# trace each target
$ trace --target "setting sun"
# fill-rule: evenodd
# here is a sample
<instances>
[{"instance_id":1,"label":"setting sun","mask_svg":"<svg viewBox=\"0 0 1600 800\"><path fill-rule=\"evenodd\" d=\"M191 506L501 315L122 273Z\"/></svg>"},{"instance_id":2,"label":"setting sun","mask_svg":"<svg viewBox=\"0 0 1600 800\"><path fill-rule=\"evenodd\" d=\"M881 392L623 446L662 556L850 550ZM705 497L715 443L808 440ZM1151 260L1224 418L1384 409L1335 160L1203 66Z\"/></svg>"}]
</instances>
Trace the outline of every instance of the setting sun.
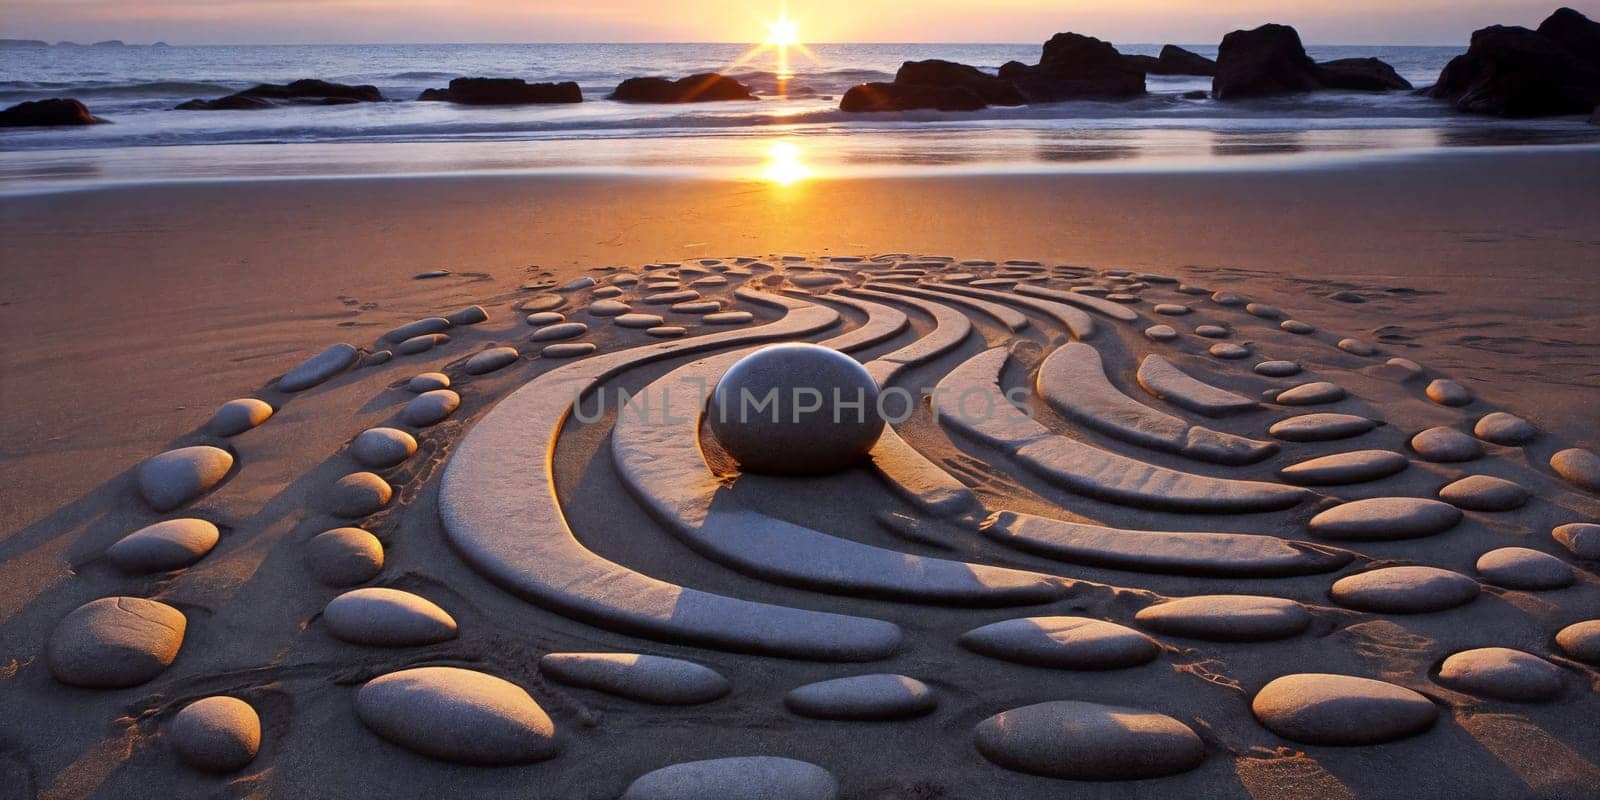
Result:
<instances>
[{"instance_id":1,"label":"setting sun","mask_svg":"<svg viewBox=\"0 0 1600 800\"><path fill-rule=\"evenodd\" d=\"M769 35L767 42L770 45L781 48L792 46L799 44L798 31L796 24L785 16L768 25Z\"/></svg>"}]
</instances>

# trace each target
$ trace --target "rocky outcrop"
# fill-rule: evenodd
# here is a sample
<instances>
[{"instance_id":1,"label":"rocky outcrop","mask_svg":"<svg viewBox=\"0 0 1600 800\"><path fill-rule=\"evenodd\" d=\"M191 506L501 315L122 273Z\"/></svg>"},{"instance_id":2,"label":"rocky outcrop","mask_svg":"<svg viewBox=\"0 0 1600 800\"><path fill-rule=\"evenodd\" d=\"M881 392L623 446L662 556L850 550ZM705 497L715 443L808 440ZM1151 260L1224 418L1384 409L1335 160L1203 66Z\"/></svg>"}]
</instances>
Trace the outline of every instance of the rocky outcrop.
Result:
<instances>
[{"instance_id":1,"label":"rocky outcrop","mask_svg":"<svg viewBox=\"0 0 1600 800\"><path fill-rule=\"evenodd\" d=\"M1306 54L1297 31L1292 26L1266 24L1254 29L1235 31L1226 35L1220 47L1212 94L1218 100L1238 100L1324 90L1369 91L1409 90L1413 87L1389 65L1377 58L1348 58L1318 64Z\"/></svg>"},{"instance_id":2,"label":"rocky outcrop","mask_svg":"<svg viewBox=\"0 0 1600 800\"><path fill-rule=\"evenodd\" d=\"M458 78L451 80L448 89L425 89L419 97L418 101L440 101L458 104L483 106L576 103L583 102L579 85L573 82L530 84L521 79L501 78Z\"/></svg>"},{"instance_id":3,"label":"rocky outcrop","mask_svg":"<svg viewBox=\"0 0 1600 800\"><path fill-rule=\"evenodd\" d=\"M1123 57L1130 63L1148 74L1173 76L1182 75L1205 76L1216 76L1216 62L1180 47L1169 44L1163 47L1158 56L1128 55Z\"/></svg>"},{"instance_id":4,"label":"rocky outcrop","mask_svg":"<svg viewBox=\"0 0 1600 800\"><path fill-rule=\"evenodd\" d=\"M1572 9L1562 8L1543 22L1536 31L1514 26L1492 26L1474 32L1468 52L1450 61L1429 95L1452 102L1461 111L1507 117L1528 117L1587 113L1600 104L1600 25Z\"/></svg>"},{"instance_id":5,"label":"rocky outcrop","mask_svg":"<svg viewBox=\"0 0 1600 800\"><path fill-rule=\"evenodd\" d=\"M1009 62L1000 68L1000 77L1012 82L1029 102L1050 102L1079 99L1123 99L1145 95L1145 71L1124 58L1111 44L1095 38L1072 33L1058 33L1044 44L1039 65L1030 66L1017 62Z\"/></svg>"},{"instance_id":6,"label":"rocky outcrop","mask_svg":"<svg viewBox=\"0 0 1600 800\"><path fill-rule=\"evenodd\" d=\"M103 123L106 121L92 115L84 104L73 98L52 98L43 100L23 102L0 111L0 128L11 127L75 126Z\"/></svg>"},{"instance_id":7,"label":"rocky outcrop","mask_svg":"<svg viewBox=\"0 0 1600 800\"><path fill-rule=\"evenodd\" d=\"M757 99L745 85L732 78L716 73L700 73L676 80L654 77L628 78L618 85L609 98L616 101L642 103L682 103Z\"/></svg>"},{"instance_id":8,"label":"rocky outcrop","mask_svg":"<svg viewBox=\"0 0 1600 800\"><path fill-rule=\"evenodd\" d=\"M1414 88L1412 84L1399 75L1392 66L1376 58L1349 58L1318 63L1318 70L1323 87L1328 89L1358 91L1379 91L1410 90Z\"/></svg>"},{"instance_id":9,"label":"rocky outcrop","mask_svg":"<svg viewBox=\"0 0 1600 800\"><path fill-rule=\"evenodd\" d=\"M977 110L992 105L1014 106L1023 104L1025 100L1012 82L983 72L972 66L935 59L922 61L906 62L900 67L892 83L878 82L862 84L848 90L841 99L840 109L849 112L892 111L923 109L953 111Z\"/></svg>"},{"instance_id":10,"label":"rocky outcrop","mask_svg":"<svg viewBox=\"0 0 1600 800\"><path fill-rule=\"evenodd\" d=\"M262 84L234 94L212 100L192 100L176 106L175 110L254 110L286 105L338 105L362 102L378 102L384 99L377 87L370 85L353 86L312 79L301 79L285 85Z\"/></svg>"}]
</instances>

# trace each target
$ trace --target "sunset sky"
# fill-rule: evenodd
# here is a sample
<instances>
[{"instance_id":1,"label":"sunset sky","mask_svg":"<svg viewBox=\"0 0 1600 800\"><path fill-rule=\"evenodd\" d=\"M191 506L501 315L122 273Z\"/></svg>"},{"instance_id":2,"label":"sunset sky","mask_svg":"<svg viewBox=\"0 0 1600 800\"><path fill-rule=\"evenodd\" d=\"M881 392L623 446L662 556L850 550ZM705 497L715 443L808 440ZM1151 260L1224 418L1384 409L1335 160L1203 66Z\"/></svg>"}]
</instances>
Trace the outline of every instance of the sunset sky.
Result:
<instances>
[{"instance_id":1,"label":"sunset sky","mask_svg":"<svg viewBox=\"0 0 1600 800\"><path fill-rule=\"evenodd\" d=\"M620 42L759 41L766 21L777 17L780 0L582 0L573 3L542 0L0 0L0 37L87 41L116 38L131 42L212 43L525 42L547 41ZM789 0L789 11L806 42L1040 42L1054 31L1073 30L1124 43L1214 43L1229 30L1272 21L1294 24L1309 43L1464 44L1472 29L1495 23L1535 25L1559 4L1553 0L1109 0ZM1600 17L1600 2L1571 3L1592 18Z\"/></svg>"}]
</instances>

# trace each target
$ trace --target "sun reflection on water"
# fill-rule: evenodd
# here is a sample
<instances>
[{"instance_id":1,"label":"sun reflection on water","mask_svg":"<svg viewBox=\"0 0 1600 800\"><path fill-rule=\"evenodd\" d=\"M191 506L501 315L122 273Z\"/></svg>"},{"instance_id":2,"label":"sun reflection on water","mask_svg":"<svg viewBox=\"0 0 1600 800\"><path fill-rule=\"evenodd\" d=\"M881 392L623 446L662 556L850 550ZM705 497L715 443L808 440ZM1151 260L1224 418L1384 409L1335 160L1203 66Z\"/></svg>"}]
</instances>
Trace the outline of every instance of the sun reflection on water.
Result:
<instances>
[{"instance_id":1,"label":"sun reflection on water","mask_svg":"<svg viewBox=\"0 0 1600 800\"><path fill-rule=\"evenodd\" d=\"M803 153L800 147L792 142L779 140L772 143L768 149L761 176L764 180L782 186L788 186L812 176L813 170L804 163Z\"/></svg>"}]
</instances>

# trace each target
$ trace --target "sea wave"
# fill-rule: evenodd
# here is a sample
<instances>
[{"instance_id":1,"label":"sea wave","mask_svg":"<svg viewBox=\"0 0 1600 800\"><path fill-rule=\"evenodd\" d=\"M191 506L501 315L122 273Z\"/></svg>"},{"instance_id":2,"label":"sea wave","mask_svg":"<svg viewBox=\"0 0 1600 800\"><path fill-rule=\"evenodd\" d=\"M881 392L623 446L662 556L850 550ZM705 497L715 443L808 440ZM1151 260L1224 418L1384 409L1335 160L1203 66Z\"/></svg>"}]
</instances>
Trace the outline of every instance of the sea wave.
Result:
<instances>
[{"instance_id":1,"label":"sea wave","mask_svg":"<svg viewBox=\"0 0 1600 800\"><path fill-rule=\"evenodd\" d=\"M78 98L160 98L220 95L235 92L236 88L217 83L181 81L159 81L128 83L106 82L60 82L0 81L0 100L14 101L56 96L70 96Z\"/></svg>"}]
</instances>

